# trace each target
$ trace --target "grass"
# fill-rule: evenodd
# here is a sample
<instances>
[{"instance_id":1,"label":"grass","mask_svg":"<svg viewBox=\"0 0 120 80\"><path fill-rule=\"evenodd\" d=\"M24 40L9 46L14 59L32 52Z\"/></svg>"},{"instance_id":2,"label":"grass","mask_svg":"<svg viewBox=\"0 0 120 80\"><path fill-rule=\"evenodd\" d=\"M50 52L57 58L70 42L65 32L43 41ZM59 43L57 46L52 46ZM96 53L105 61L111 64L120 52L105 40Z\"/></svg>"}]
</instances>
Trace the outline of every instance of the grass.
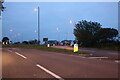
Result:
<instances>
[{"instance_id":1,"label":"grass","mask_svg":"<svg viewBox=\"0 0 120 80\"><path fill-rule=\"evenodd\" d=\"M71 53L74 54L72 53L77 54L91 54L87 52L83 52L79 51L74 53L73 50L62 49L50 47L48 48L47 46L43 45L5 45L1 47L5 48L8 47L14 47L12 48L16 47L20 48L33 49L37 49L41 50L54 52L67 53Z\"/></svg>"}]
</instances>

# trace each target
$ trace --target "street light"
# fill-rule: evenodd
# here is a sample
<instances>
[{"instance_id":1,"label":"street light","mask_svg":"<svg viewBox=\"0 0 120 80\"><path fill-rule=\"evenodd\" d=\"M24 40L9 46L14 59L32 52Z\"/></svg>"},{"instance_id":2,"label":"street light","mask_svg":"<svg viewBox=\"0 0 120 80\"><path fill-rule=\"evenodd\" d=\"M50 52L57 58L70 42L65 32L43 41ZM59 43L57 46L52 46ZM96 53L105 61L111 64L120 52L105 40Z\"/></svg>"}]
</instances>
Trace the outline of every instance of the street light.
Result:
<instances>
[{"instance_id":1,"label":"street light","mask_svg":"<svg viewBox=\"0 0 120 80\"><path fill-rule=\"evenodd\" d=\"M13 32L13 30L11 29L8 31Z\"/></svg>"},{"instance_id":2,"label":"street light","mask_svg":"<svg viewBox=\"0 0 120 80\"><path fill-rule=\"evenodd\" d=\"M21 41L21 34L19 33L17 33L18 41Z\"/></svg>"},{"instance_id":3,"label":"street light","mask_svg":"<svg viewBox=\"0 0 120 80\"><path fill-rule=\"evenodd\" d=\"M69 23L72 24L73 23L71 19Z\"/></svg>"},{"instance_id":4,"label":"street light","mask_svg":"<svg viewBox=\"0 0 120 80\"><path fill-rule=\"evenodd\" d=\"M10 42L12 39L12 34L13 30L11 29L9 30L10 34Z\"/></svg>"},{"instance_id":5,"label":"street light","mask_svg":"<svg viewBox=\"0 0 120 80\"><path fill-rule=\"evenodd\" d=\"M36 29L35 31L34 29L35 37L36 40L36 34L38 34Z\"/></svg>"},{"instance_id":6,"label":"street light","mask_svg":"<svg viewBox=\"0 0 120 80\"><path fill-rule=\"evenodd\" d=\"M66 34L66 41L69 36L69 31L67 31ZM71 20L70 19L69 24L73 24L73 21ZM66 28L66 30L67 30L67 29Z\"/></svg>"},{"instance_id":7,"label":"street light","mask_svg":"<svg viewBox=\"0 0 120 80\"><path fill-rule=\"evenodd\" d=\"M60 32L59 34L60 31L58 27L56 29L58 33L58 41L60 41Z\"/></svg>"},{"instance_id":8,"label":"street light","mask_svg":"<svg viewBox=\"0 0 120 80\"><path fill-rule=\"evenodd\" d=\"M35 10L33 11L38 12L37 14L38 14L37 18L38 16L38 44L39 46L40 38L40 33L39 35L40 32L39 27L40 29L40 25L39 21L40 21L39 17L39 5L38 8L33 9Z\"/></svg>"}]
</instances>

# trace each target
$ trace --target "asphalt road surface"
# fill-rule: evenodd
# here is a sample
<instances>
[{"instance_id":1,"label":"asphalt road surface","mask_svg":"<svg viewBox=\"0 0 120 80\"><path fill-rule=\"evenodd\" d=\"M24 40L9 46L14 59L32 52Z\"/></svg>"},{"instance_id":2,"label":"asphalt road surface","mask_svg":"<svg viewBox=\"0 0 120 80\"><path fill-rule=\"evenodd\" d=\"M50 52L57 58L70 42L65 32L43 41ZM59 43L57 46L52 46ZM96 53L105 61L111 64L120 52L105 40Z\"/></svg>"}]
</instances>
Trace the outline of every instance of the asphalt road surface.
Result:
<instances>
[{"instance_id":1,"label":"asphalt road surface","mask_svg":"<svg viewBox=\"0 0 120 80\"><path fill-rule=\"evenodd\" d=\"M91 48L79 48L79 51L82 51L92 53L92 55L87 56L89 57L93 57L100 58L104 59L111 60L115 61L120 62L120 51L116 51L108 50L97 49Z\"/></svg>"},{"instance_id":2,"label":"asphalt road surface","mask_svg":"<svg viewBox=\"0 0 120 80\"><path fill-rule=\"evenodd\" d=\"M79 47L79 51L86 52L90 53L90 55L83 55L86 57L99 59L110 60L117 61L115 62L120 62L119 59L120 61L120 51L118 51L106 50L91 48L83 48ZM69 46L53 46L51 47L64 49L73 50L73 47Z\"/></svg>"},{"instance_id":3,"label":"asphalt road surface","mask_svg":"<svg viewBox=\"0 0 120 80\"><path fill-rule=\"evenodd\" d=\"M92 58L88 58L80 56L74 55L65 54L54 52L43 51L34 49L30 49L12 48L4 48L2 54L2 77L5 78L54 78L63 80L66 78L118 78L118 62L112 61L101 60Z\"/></svg>"}]
</instances>

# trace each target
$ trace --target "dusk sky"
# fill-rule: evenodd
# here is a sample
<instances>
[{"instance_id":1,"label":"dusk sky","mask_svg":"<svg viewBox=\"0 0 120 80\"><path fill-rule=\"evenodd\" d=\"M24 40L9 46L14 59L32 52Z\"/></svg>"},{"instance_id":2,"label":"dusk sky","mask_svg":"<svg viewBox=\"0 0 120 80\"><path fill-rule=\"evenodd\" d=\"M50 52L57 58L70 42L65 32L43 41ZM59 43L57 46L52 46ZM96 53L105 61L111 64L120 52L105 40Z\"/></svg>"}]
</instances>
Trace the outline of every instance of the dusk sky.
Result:
<instances>
[{"instance_id":1,"label":"dusk sky","mask_svg":"<svg viewBox=\"0 0 120 80\"><path fill-rule=\"evenodd\" d=\"M37 39L37 12L34 11L34 8L40 7L40 37L41 41L43 38L49 38L49 40L62 40L66 39L66 38L70 40L74 40L75 38L73 34L74 23L82 20L93 21L101 23L102 27L108 27L118 29L118 3L116 2L7 2L3 4L6 8L6 9L3 13L3 37L7 36L8 37L13 41L19 41L32 40ZM71 19L73 23L71 24L70 25L70 21Z\"/></svg>"}]
</instances>

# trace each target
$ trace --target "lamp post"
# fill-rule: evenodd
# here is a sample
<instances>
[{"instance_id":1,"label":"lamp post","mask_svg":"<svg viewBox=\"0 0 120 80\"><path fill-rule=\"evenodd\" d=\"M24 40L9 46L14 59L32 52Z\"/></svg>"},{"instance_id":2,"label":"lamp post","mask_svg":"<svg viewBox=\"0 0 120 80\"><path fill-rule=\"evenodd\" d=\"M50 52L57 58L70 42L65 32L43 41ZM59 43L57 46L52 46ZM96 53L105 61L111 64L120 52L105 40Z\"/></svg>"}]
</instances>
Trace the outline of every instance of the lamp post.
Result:
<instances>
[{"instance_id":1,"label":"lamp post","mask_svg":"<svg viewBox=\"0 0 120 80\"><path fill-rule=\"evenodd\" d=\"M9 30L10 34L10 41L12 41L12 34L13 30L11 29Z\"/></svg>"},{"instance_id":2,"label":"lamp post","mask_svg":"<svg viewBox=\"0 0 120 80\"><path fill-rule=\"evenodd\" d=\"M71 19L69 22L70 25L74 23L73 22ZM70 32L68 30L67 35L69 39L69 34Z\"/></svg>"},{"instance_id":3,"label":"lamp post","mask_svg":"<svg viewBox=\"0 0 120 80\"><path fill-rule=\"evenodd\" d=\"M33 10L39 13L37 13L38 15L37 14L38 19L37 17L38 23L37 22L38 25L38 46L40 42L40 33L39 35L40 31L39 28L40 30L40 25L39 12L39 5L38 8L36 8Z\"/></svg>"},{"instance_id":4,"label":"lamp post","mask_svg":"<svg viewBox=\"0 0 120 80\"><path fill-rule=\"evenodd\" d=\"M58 33L58 41L60 41L60 31L58 27L56 29Z\"/></svg>"}]
</instances>

